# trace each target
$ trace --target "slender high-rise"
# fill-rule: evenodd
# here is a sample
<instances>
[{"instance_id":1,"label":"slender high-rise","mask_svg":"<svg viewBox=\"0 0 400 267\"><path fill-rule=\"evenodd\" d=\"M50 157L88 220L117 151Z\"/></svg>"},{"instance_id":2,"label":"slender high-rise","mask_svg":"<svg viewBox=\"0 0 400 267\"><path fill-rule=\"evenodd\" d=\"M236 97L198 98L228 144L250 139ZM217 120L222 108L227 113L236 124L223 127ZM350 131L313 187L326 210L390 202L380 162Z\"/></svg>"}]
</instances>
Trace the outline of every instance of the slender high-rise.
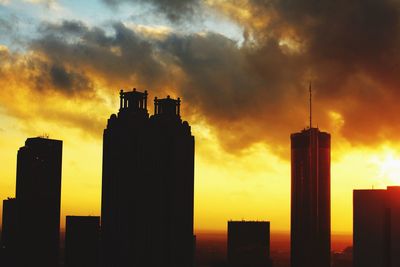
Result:
<instances>
[{"instance_id":1,"label":"slender high-rise","mask_svg":"<svg viewBox=\"0 0 400 267\"><path fill-rule=\"evenodd\" d=\"M317 128L310 128L298 133L291 134L291 267L330 267L330 155L330 134L322 132Z\"/></svg>"},{"instance_id":2,"label":"slender high-rise","mask_svg":"<svg viewBox=\"0 0 400 267\"><path fill-rule=\"evenodd\" d=\"M104 131L103 152L102 214L101 218L102 236L102 265L108 267L130 266L167 267L185 267L192 266L193 260L193 205L194 183L194 140L188 123L181 120L180 115L180 100L168 97L164 99L155 99L155 113L150 118L147 109L147 92L139 92L135 90L128 92L120 91L120 107L118 115L113 114L108 121L107 127Z\"/></svg>"},{"instance_id":3,"label":"slender high-rise","mask_svg":"<svg viewBox=\"0 0 400 267\"><path fill-rule=\"evenodd\" d=\"M39 137L35 138L27 138L25 145L18 150L17 165L16 197L17 205L17 244L18 266L32 266L51 267L58 266L59 262L59 237L60 215L61 181L62 155L62 141Z\"/></svg>"},{"instance_id":4,"label":"slender high-rise","mask_svg":"<svg viewBox=\"0 0 400 267\"><path fill-rule=\"evenodd\" d=\"M330 201L330 176L331 154L331 137L329 133L322 132L317 128L312 128L312 99L311 82L309 89L310 95L310 127L300 132L291 135L291 267L330 267L330 239L331 229L330 212L331 208Z\"/></svg>"}]
</instances>

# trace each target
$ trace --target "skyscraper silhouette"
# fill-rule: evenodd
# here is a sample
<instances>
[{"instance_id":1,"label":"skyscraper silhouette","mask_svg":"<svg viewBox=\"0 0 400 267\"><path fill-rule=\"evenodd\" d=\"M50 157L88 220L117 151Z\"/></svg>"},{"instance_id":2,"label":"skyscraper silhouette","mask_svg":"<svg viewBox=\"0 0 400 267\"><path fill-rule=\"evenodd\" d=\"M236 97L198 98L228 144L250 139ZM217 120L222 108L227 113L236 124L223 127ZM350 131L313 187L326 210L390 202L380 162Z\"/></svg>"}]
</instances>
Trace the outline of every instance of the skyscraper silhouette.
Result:
<instances>
[{"instance_id":1,"label":"skyscraper silhouette","mask_svg":"<svg viewBox=\"0 0 400 267\"><path fill-rule=\"evenodd\" d=\"M353 195L353 267L396 267L400 266L400 187L396 186L390 186L386 190L382 189L362 190L354 190Z\"/></svg>"},{"instance_id":2,"label":"skyscraper silhouette","mask_svg":"<svg viewBox=\"0 0 400 267\"><path fill-rule=\"evenodd\" d=\"M66 219L65 248L65 267L98 267L99 263L100 227L100 217L96 216L67 216Z\"/></svg>"},{"instance_id":3,"label":"skyscraper silhouette","mask_svg":"<svg viewBox=\"0 0 400 267\"><path fill-rule=\"evenodd\" d=\"M330 155L330 135L324 132L320 132L318 128L310 128L298 133L291 134L291 267L330 267Z\"/></svg>"},{"instance_id":4,"label":"skyscraper silhouette","mask_svg":"<svg viewBox=\"0 0 400 267\"><path fill-rule=\"evenodd\" d=\"M194 183L194 140L188 123L181 120L180 115L180 100L168 97L164 99L155 99L155 114L149 118L147 107L147 92L142 93L137 91L126 92L120 91L120 107L118 115L113 114L108 121L107 127L104 131L103 150L102 219L102 245L103 267L134 266L187 267L193 265L193 205Z\"/></svg>"},{"instance_id":5,"label":"skyscraper silhouette","mask_svg":"<svg viewBox=\"0 0 400 267\"><path fill-rule=\"evenodd\" d=\"M270 258L270 223L265 221L228 221L228 263L229 267L272 267L272 262Z\"/></svg>"},{"instance_id":6,"label":"skyscraper silhouette","mask_svg":"<svg viewBox=\"0 0 400 267\"><path fill-rule=\"evenodd\" d=\"M17 159L17 169L16 196L17 204L18 266L32 266L51 267L58 266L59 256L59 236L60 214L61 180L62 154L62 141L38 137L26 139L25 146L19 149Z\"/></svg>"}]
</instances>

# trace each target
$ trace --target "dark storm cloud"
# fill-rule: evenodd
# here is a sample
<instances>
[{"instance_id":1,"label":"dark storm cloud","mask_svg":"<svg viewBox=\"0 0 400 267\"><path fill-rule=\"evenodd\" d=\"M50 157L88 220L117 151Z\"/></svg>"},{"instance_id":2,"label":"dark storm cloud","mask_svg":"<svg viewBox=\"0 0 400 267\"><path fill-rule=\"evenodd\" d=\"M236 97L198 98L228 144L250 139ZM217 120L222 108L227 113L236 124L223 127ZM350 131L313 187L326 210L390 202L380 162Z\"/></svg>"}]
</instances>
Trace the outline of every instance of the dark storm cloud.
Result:
<instances>
[{"instance_id":1,"label":"dark storm cloud","mask_svg":"<svg viewBox=\"0 0 400 267\"><path fill-rule=\"evenodd\" d=\"M294 112L296 108L288 108L286 104L299 96L297 84L305 70L301 66L291 61L295 58L284 54L275 40L270 40L260 48L239 47L235 42L219 34L208 33L203 35L171 36L165 43L165 50L174 55L177 64L185 72L186 77L181 84L180 93L185 101L189 101L189 106L200 111L216 129L223 146L229 150L241 149L252 143L257 142L261 139L265 141L279 140L279 143L286 142L287 136L281 132L287 132L292 122L286 119L279 123L279 119L289 115L290 119L302 121L301 113ZM296 59L297 63L301 59ZM270 129L272 124L274 129Z\"/></svg>"},{"instance_id":2,"label":"dark storm cloud","mask_svg":"<svg viewBox=\"0 0 400 267\"><path fill-rule=\"evenodd\" d=\"M0 35L7 34L11 33L13 29L13 27L11 23L9 21L2 18L0 18Z\"/></svg>"},{"instance_id":3,"label":"dark storm cloud","mask_svg":"<svg viewBox=\"0 0 400 267\"><path fill-rule=\"evenodd\" d=\"M78 73L73 72L71 71L67 71L63 66L59 65L52 65L49 70L50 78L53 85L62 90L72 91L75 90L87 90L92 88L92 86L89 80L84 76Z\"/></svg>"},{"instance_id":4,"label":"dark storm cloud","mask_svg":"<svg viewBox=\"0 0 400 267\"><path fill-rule=\"evenodd\" d=\"M39 31L43 34L48 35L52 35L65 36L65 34L74 36L75 35L79 35L87 31L88 30L87 26L83 23L79 21L64 21L66 20L62 21L61 25L57 24L48 23L44 23L40 26Z\"/></svg>"},{"instance_id":5,"label":"dark storm cloud","mask_svg":"<svg viewBox=\"0 0 400 267\"><path fill-rule=\"evenodd\" d=\"M293 1L285 0L277 2L276 7L281 15L281 20L289 22L303 37L308 44L309 57L312 63L329 68L329 63L338 64L342 71L342 75L352 75L354 71L361 68L380 79L384 78L387 71L395 65L393 63L398 61L399 43L399 3L394 1L367 0L337 1ZM375 72L382 69L381 73ZM400 81L396 79L396 84Z\"/></svg>"},{"instance_id":6,"label":"dark storm cloud","mask_svg":"<svg viewBox=\"0 0 400 267\"><path fill-rule=\"evenodd\" d=\"M352 17L357 17L359 22L369 21L354 14L367 12L352 6L349 11L342 10L345 6L336 7L343 18L341 19L325 10L335 11L331 6L312 11L304 6L276 1L275 5L254 5L260 15L273 9L279 12L273 24L253 32L273 32L266 38L257 39L256 45L240 45L222 35L214 33L194 34L185 35L170 33L164 38L159 39L146 36L119 23L113 25L114 34L109 34L96 27L90 28L79 22L64 22L58 25L46 25L43 36L32 43L32 48L52 62L60 62L71 69L80 69L104 79L109 86L117 88L133 82L140 87L160 91L164 87L175 87L186 103L189 112L199 112L215 127L223 145L229 149L243 148L252 143L262 140L269 143L284 144L291 132L305 126L307 119L307 86L310 72L314 80L317 116L319 124L329 130L330 125L329 110L340 113L345 121L343 132L349 139L368 141L383 131L389 136L396 128L376 119L376 128L367 131L366 126L355 114L363 114L367 105L373 110L383 106L390 107L392 103L385 104L380 101L371 102L371 99L383 99L381 78L398 85L397 76L384 74L380 69L385 67L382 55L392 53L390 61L396 61L397 55L392 52L396 45L389 43L397 36L394 28L383 24L382 29L389 28L394 38L383 38L387 35L370 29L373 25L353 26L339 10ZM280 44L280 38L285 37L281 29L293 29L304 44L302 52L288 53ZM68 83L61 71L58 76L59 88ZM389 25L396 22L396 18L386 18ZM365 133L356 134L355 126ZM176 69L180 70L181 76L176 77ZM345 28L349 28L350 34L343 33ZM391 12L380 12L393 17ZM346 45L359 49L346 49ZM363 27L368 31L359 33ZM375 6L375 10L386 10ZM372 79L372 83L364 77ZM368 43L369 38L375 39Z\"/></svg>"},{"instance_id":7,"label":"dark storm cloud","mask_svg":"<svg viewBox=\"0 0 400 267\"><path fill-rule=\"evenodd\" d=\"M26 62L20 63L19 67L28 72L26 74L30 83L32 83L31 88L41 92L52 91L58 91L68 96L73 96L78 95L83 96L89 94L93 89L93 85L91 81L83 72L67 69L67 67L61 64L36 57L32 57Z\"/></svg>"},{"instance_id":8,"label":"dark storm cloud","mask_svg":"<svg viewBox=\"0 0 400 267\"><path fill-rule=\"evenodd\" d=\"M1 17L0 18L0 44L6 40L11 41L17 38L18 33L18 27L19 19L14 15L5 15Z\"/></svg>"},{"instance_id":9,"label":"dark storm cloud","mask_svg":"<svg viewBox=\"0 0 400 267\"><path fill-rule=\"evenodd\" d=\"M119 86L122 80L125 85L133 77L142 84L150 86L162 79L164 70L159 61L152 43L144 39L136 33L119 23L113 24L114 34L108 35L102 30L98 28L87 29L86 26L75 23L73 27L74 38L65 38L65 33L71 33L71 28L70 23L65 22L60 25L52 25L43 32L43 37L33 41L31 45L32 49L39 53L52 62L61 62L65 65L97 74L110 83L115 82L114 86Z\"/></svg>"},{"instance_id":10,"label":"dark storm cloud","mask_svg":"<svg viewBox=\"0 0 400 267\"><path fill-rule=\"evenodd\" d=\"M254 133L259 134L259 140L278 140L280 136L274 136L275 130L268 131L271 124L280 127L279 134L286 136L304 122L307 117L307 84L309 80L313 81L316 123L329 131L335 128L332 112L339 114L344 123L340 131L350 142L357 144L375 145L385 140L399 141L400 120L396 116L400 111L397 101L400 97L400 77L399 73L400 59L400 34L399 15L400 5L399 1L358 0L346 1L316 1L310 0L294 1L290 0L272 1L250 0L247 9L252 15L250 19L243 20L232 14L252 35L248 40L254 40L255 45L247 46L239 49L246 54L246 62L251 71L243 71L242 74L254 78L254 74L261 78L261 86L252 87L251 82L246 91L254 93L264 100L264 104L253 104L260 109L258 113L251 113L254 120L248 119L243 115L240 120L232 121L246 124L254 122L254 129L259 129L262 118L265 126ZM280 42L288 39L294 42L294 47L287 49ZM241 114L248 114L250 110L241 104ZM273 116L264 115L272 112ZM294 97L285 98L288 94Z\"/></svg>"},{"instance_id":11,"label":"dark storm cloud","mask_svg":"<svg viewBox=\"0 0 400 267\"><path fill-rule=\"evenodd\" d=\"M0 105L3 109L4 113L17 119L20 120L20 127L30 132L36 131L40 120L57 125L62 125L72 129L73 128L79 129L86 135L99 137L104 120L99 119L99 115L93 112L94 108L100 105L104 105L101 99L94 94L92 82L88 77L83 74L83 70L76 69L72 70L63 65L48 61L47 59L34 54L25 55L7 50L0 50L0 87L5 89L0 92Z\"/></svg>"},{"instance_id":12,"label":"dark storm cloud","mask_svg":"<svg viewBox=\"0 0 400 267\"><path fill-rule=\"evenodd\" d=\"M111 87L118 88L120 83L122 87L130 82L130 77L134 77L133 81L155 93L166 87L173 87L177 89L177 94L182 96L187 106L188 113L200 112L215 126L220 125L227 131L231 131L223 141L224 146L231 149L241 148L258 141L260 135L264 136L265 125L258 123L260 119L267 121L275 121L274 114L286 112L279 104L298 96L297 83L305 71L301 66L292 62L296 56L289 56L282 52L276 40L270 40L259 48L239 47L237 43L220 34L212 33L182 35L170 33L164 39L149 38L138 32L118 23L113 26L114 34L108 36L104 31L94 28L88 29L84 25L74 30L76 41L70 43L63 37L70 32L69 23L65 22L59 25L53 25L43 32L43 37L32 43L32 48L52 62L62 62L66 65L83 69L105 79ZM287 123L275 127L285 129ZM176 76L176 69L180 70L181 76ZM267 136L271 139L274 134L270 131ZM294 114L290 117L295 118L302 114ZM276 133L280 140L286 140L286 136L279 137ZM285 65L284 69L277 66L281 64Z\"/></svg>"},{"instance_id":13,"label":"dark storm cloud","mask_svg":"<svg viewBox=\"0 0 400 267\"><path fill-rule=\"evenodd\" d=\"M25 87L26 86L32 90L40 93L55 92L59 92L67 96L75 96L80 97L92 95L93 91L93 85L91 79L85 74L83 69L75 68L60 63L56 60L52 60L39 56L36 54L25 55L5 49L0 49L0 79L7 81L11 84L20 83Z\"/></svg>"},{"instance_id":14,"label":"dark storm cloud","mask_svg":"<svg viewBox=\"0 0 400 267\"><path fill-rule=\"evenodd\" d=\"M200 6L200 0L102 0L107 4L111 6L115 7L122 3L143 4L151 4L155 6L157 12L160 12L164 14L172 21L179 21L184 18L190 18L190 16L196 13Z\"/></svg>"},{"instance_id":15,"label":"dark storm cloud","mask_svg":"<svg viewBox=\"0 0 400 267\"><path fill-rule=\"evenodd\" d=\"M399 123L398 119L393 120L394 114L399 112L396 101L400 96L400 75L398 75L400 59L400 45L399 38L400 34L399 15L400 6L398 1L384 0L320 1L306 0L300 1L283 0L274 2L274 7L280 15L279 22L287 24L294 29L306 44L306 51L303 56L317 77L316 83L318 92L318 100L326 107L339 111L344 117L345 123L342 133L353 142L372 143L387 138L398 138Z\"/></svg>"},{"instance_id":16,"label":"dark storm cloud","mask_svg":"<svg viewBox=\"0 0 400 267\"><path fill-rule=\"evenodd\" d=\"M307 124L307 90L309 80L313 81L316 124L328 131L338 129L332 114L343 123L339 131L352 143L373 145L387 139L396 140L400 127L398 98L400 100L399 49L400 45L399 2L386 0L316 1L307 0L297 1L284 0L266 1L250 0L248 6L243 6L251 15L245 22L238 16L231 16L247 28L249 35L242 46L220 34L210 32L197 34L164 33L162 38L119 23L112 24L112 32L96 27L89 27L78 21L65 21L59 24L42 24L40 37L31 42L31 48L46 64L40 68L45 83L62 92L68 92L67 88L74 88L75 92L86 92L92 88L94 81L100 81L113 91L130 85L149 90L152 95L162 96L163 89L176 88L176 96L182 96L184 107L184 116L201 115L215 130L225 148L233 151L257 142L264 142L279 150L287 146L290 133L299 130ZM170 8L182 14L189 13L196 1L168 1ZM167 8L167 1L151 1L160 8ZM110 4L117 5L120 1L108 0Z\"/></svg>"}]
</instances>

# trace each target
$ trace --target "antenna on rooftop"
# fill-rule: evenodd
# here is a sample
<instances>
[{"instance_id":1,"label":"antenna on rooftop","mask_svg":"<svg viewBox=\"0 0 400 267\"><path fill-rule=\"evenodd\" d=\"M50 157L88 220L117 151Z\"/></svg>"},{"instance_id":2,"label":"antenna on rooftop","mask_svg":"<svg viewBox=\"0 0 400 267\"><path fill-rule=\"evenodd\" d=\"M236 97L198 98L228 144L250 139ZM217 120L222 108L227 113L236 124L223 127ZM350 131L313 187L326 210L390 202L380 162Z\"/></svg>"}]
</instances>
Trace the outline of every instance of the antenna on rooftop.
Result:
<instances>
[{"instance_id":1,"label":"antenna on rooftop","mask_svg":"<svg viewBox=\"0 0 400 267\"><path fill-rule=\"evenodd\" d=\"M310 122L309 126L310 124L310 130L312 127L312 91L311 80L309 83L309 116Z\"/></svg>"},{"instance_id":2,"label":"antenna on rooftop","mask_svg":"<svg viewBox=\"0 0 400 267\"><path fill-rule=\"evenodd\" d=\"M41 135L39 135L40 138L49 139L49 134L48 133L44 133Z\"/></svg>"}]
</instances>

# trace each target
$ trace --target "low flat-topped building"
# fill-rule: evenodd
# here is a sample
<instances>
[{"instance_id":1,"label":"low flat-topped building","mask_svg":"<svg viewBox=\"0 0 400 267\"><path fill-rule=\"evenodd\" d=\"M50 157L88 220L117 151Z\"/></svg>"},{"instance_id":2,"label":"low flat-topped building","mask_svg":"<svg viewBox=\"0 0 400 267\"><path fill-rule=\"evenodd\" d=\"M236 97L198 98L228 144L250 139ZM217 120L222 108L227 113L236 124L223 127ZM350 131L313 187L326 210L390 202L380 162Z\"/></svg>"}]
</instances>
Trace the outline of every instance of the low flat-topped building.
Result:
<instances>
[{"instance_id":1,"label":"low flat-topped building","mask_svg":"<svg viewBox=\"0 0 400 267\"><path fill-rule=\"evenodd\" d=\"M272 262L270 258L270 222L266 221L228 221L228 263L229 267L272 267Z\"/></svg>"},{"instance_id":2,"label":"low flat-topped building","mask_svg":"<svg viewBox=\"0 0 400 267\"><path fill-rule=\"evenodd\" d=\"M396 267L400 266L400 186L390 186L386 189L354 190L353 195L353 267Z\"/></svg>"},{"instance_id":3,"label":"low flat-topped building","mask_svg":"<svg viewBox=\"0 0 400 267\"><path fill-rule=\"evenodd\" d=\"M67 216L66 219L65 253L65 267L99 267L99 262L100 222L100 217L96 216Z\"/></svg>"}]
</instances>

